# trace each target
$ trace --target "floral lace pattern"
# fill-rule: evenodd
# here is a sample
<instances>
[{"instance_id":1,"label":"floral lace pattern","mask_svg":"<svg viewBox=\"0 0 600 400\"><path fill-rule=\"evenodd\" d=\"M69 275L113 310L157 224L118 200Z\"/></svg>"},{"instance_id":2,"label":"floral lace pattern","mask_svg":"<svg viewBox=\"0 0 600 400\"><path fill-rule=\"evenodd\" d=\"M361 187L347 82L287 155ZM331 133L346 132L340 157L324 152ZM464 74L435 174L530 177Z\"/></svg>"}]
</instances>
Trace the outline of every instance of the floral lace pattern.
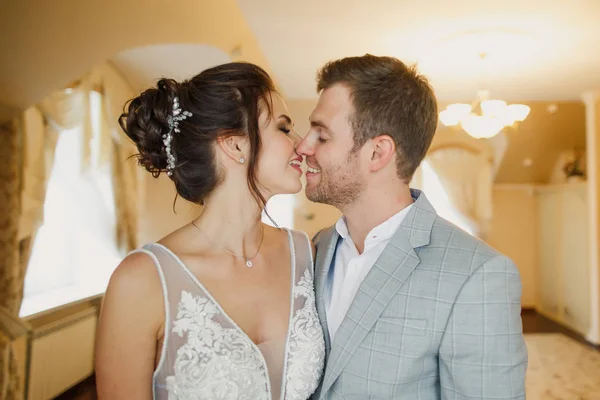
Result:
<instances>
[{"instance_id":1,"label":"floral lace pattern","mask_svg":"<svg viewBox=\"0 0 600 400\"><path fill-rule=\"evenodd\" d=\"M304 400L316 390L323 372L325 355L325 347L322 329L317 315L313 285L313 276L307 268L295 289L294 299L300 297L304 298L304 305L293 317L290 328L290 337L288 345L288 367L285 379L285 400Z\"/></svg>"},{"instance_id":2,"label":"floral lace pattern","mask_svg":"<svg viewBox=\"0 0 600 400\"><path fill-rule=\"evenodd\" d=\"M173 332L181 336L187 333L187 342L178 349L175 363L174 376L167 377L166 381L169 400L232 399L269 399L267 381L266 367L260 353L256 351L245 335L236 328L225 328L213 319L220 311L210 299L182 291L177 317L173 325Z\"/></svg>"},{"instance_id":3,"label":"floral lace pattern","mask_svg":"<svg viewBox=\"0 0 600 400\"><path fill-rule=\"evenodd\" d=\"M184 290L181 294L176 317L172 325L172 332L185 340L184 344L177 349L172 375L166 377L166 387L169 400L189 400L212 399L226 400L265 399L271 400L271 395L266 363L260 351L238 326L227 327L218 322L220 318L227 317L217 304L210 298L202 296L195 296ZM293 288L292 298L296 312L292 315L289 327L284 385L281 398L287 400L306 400L317 387L324 368L325 350L323 334L316 311L312 272L307 268L300 280Z\"/></svg>"}]
</instances>

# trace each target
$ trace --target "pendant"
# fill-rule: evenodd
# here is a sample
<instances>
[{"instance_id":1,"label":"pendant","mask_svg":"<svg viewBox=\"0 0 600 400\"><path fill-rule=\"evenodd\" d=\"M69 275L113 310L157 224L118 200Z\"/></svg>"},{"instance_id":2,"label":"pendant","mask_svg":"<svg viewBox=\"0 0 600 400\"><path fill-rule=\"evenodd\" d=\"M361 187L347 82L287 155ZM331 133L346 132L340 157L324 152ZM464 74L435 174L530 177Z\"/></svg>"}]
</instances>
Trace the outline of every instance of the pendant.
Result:
<instances>
[{"instance_id":1,"label":"pendant","mask_svg":"<svg viewBox=\"0 0 600 400\"><path fill-rule=\"evenodd\" d=\"M253 267L253 264L251 260L249 259L247 259L246 262L246 266L249 268Z\"/></svg>"}]
</instances>

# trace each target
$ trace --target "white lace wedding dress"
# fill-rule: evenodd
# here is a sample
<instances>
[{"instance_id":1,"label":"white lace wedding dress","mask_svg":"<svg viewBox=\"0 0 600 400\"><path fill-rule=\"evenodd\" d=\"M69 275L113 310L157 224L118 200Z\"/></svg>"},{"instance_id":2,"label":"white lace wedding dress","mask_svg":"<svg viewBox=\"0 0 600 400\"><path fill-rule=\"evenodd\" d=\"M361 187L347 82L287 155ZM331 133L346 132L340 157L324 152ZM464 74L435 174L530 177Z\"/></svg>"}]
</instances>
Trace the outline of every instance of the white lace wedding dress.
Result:
<instances>
[{"instance_id":1,"label":"white lace wedding dress","mask_svg":"<svg viewBox=\"0 0 600 400\"><path fill-rule=\"evenodd\" d=\"M323 372L325 353L323 335L316 310L313 283L314 269L309 241L305 233L288 231L292 264L291 268L293 280L289 328L286 337L257 345L238 327L206 289L176 255L160 244L150 244L137 251L148 254L155 262L163 285L166 313L164 345L158 366L153 377L153 387L154 399L161 400L276 400L307 400L317 387Z\"/></svg>"}]
</instances>

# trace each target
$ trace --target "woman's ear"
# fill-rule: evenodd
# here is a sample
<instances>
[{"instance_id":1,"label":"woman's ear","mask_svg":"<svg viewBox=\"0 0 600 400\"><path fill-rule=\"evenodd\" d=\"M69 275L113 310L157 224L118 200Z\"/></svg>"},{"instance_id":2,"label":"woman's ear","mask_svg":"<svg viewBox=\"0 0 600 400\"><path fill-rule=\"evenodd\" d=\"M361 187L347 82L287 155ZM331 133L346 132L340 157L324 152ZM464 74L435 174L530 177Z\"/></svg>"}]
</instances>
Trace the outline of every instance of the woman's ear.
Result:
<instances>
[{"instance_id":1,"label":"woman's ear","mask_svg":"<svg viewBox=\"0 0 600 400\"><path fill-rule=\"evenodd\" d=\"M243 136L230 136L226 137L220 138L217 141L221 149L229 158L238 163L243 164L248 159L249 153L249 147L247 137Z\"/></svg>"}]
</instances>

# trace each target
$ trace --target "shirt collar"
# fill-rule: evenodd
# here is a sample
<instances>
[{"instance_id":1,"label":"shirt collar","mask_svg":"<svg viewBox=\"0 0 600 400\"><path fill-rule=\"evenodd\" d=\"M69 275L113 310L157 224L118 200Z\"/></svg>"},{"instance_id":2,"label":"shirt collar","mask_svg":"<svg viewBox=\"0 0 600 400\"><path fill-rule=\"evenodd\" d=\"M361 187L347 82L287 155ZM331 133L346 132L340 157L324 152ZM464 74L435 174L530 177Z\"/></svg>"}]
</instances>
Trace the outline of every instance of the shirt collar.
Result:
<instances>
[{"instance_id":1,"label":"shirt collar","mask_svg":"<svg viewBox=\"0 0 600 400\"><path fill-rule=\"evenodd\" d=\"M368 234L365 240L365 248L370 247L383 241L390 239L396 232L403 220L414 203L412 203L379 225L373 228ZM336 223L335 227L339 235L345 240L351 240L345 217L343 215Z\"/></svg>"}]
</instances>

